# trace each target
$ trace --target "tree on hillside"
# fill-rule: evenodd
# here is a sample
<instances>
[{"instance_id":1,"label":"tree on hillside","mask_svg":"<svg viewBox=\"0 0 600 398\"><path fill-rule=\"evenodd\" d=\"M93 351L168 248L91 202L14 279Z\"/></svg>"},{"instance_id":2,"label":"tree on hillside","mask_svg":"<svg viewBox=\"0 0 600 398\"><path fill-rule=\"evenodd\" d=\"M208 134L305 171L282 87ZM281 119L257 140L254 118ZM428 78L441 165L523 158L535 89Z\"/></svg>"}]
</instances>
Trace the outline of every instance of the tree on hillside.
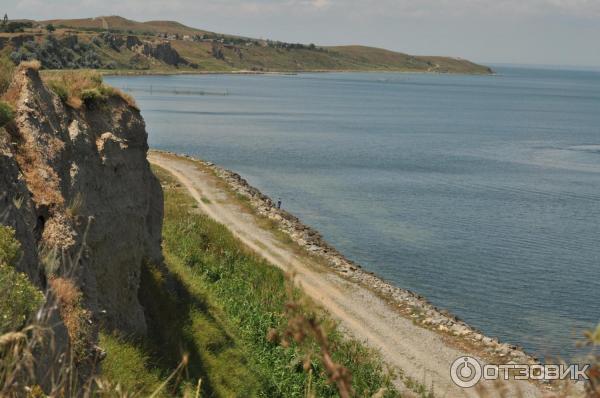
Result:
<instances>
[{"instance_id":1,"label":"tree on hillside","mask_svg":"<svg viewBox=\"0 0 600 398\"><path fill-rule=\"evenodd\" d=\"M2 26L6 26L8 23L8 17L6 12L5 14L2 21Z\"/></svg>"},{"instance_id":2,"label":"tree on hillside","mask_svg":"<svg viewBox=\"0 0 600 398\"><path fill-rule=\"evenodd\" d=\"M54 24L49 24L46 26L46 30L50 33L54 32L57 29L52 25Z\"/></svg>"}]
</instances>

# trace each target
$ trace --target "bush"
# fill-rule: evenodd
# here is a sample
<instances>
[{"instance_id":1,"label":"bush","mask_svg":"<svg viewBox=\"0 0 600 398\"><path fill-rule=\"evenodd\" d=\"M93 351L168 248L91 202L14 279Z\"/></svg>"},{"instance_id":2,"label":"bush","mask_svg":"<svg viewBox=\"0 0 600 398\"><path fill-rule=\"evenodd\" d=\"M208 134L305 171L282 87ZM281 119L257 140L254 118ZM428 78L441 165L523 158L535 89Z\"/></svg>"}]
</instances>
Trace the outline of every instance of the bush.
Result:
<instances>
[{"instance_id":1,"label":"bush","mask_svg":"<svg viewBox=\"0 0 600 398\"><path fill-rule=\"evenodd\" d=\"M21 254L20 246L19 242L15 239L15 233L13 229L5 226L0 226L0 264L11 265L15 265L19 261Z\"/></svg>"},{"instance_id":2,"label":"bush","mask_svg":"<svg viewBox=\"0 0 600 398\"><path fill-rule=\"evenodd\" d=\"M103 94L101 88L93 88L91 89L86 89L81 92L81 98L85 105L89 107L95 103L106 100L107 96Z\"/></svg>"},{"instance_id":3,"label":"bush","mask_svg":"<svg viewBox=\"0 0 600 398\"><path fill-rule=\"evenodd\" d=\"M3 101L0 101L0 127L3 127L14 119L14 111L12 107L7 103Z\"/></svg>"},{"instance_id":4,"label":"bush","mask_svg":"<svg viewBox=\"0 0 600 398\"><path fill-rule=\"evenodd\" d=\"M49 87L61 100L62 101L66 103L69 97L69 93L67 88L66 85L61 81L55 80L53 81L49 81L48 84Z\"/></svg>"},{"instance_id":5,"label":"bush","mask_svg":"<svg viewBox=\"0 0 600 398\"><path fill-rule=\"evenodd\" d=\"M22 328L27 320L31 318L40 307L43 302L44 298L43 294L33 285L25 274L17 272L13 267L18 262L21 255L20 245L15 238L14 229L0 225L0 290L2 293L2 300L0 300L0 334L18 330Z\"/></svg>"},{"instance_id":6,"label":"bush","mask_svg":"<svg viewBox=\"0 0 600 398\"><path fill-rule=\"evenodd\" d=\"M102 77L99 73L92 71L73 71L69 72L52 72L45 75L44 80L47 85L51 89L64 101L73 108L78 109L84 104L87 106L93 106L96 102L104 101L112 97L121 97L130 106L137 109L135 102L132 98L119 90L109 86L103 83Z\"/></svg>"}]
</instances>

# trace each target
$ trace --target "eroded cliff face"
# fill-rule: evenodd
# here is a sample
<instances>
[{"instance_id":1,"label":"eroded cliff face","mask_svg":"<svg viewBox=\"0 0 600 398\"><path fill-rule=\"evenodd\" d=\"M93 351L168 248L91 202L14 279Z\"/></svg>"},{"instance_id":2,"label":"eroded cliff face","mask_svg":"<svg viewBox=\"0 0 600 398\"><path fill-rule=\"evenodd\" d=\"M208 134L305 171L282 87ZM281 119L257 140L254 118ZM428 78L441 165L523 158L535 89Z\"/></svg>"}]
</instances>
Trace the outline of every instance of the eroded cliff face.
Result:
<instances>
[{"instance_id":1,"label":"eroded cliff face","mask_svg":"<svg viewBox=\"0 0 600 398\"><path fill-rule=\"evenodd\" d=\"M138 111L116 94L104 101L89 104L77 110L65 105L42 81L37 71L21 66L15 76L11 90L17 95L15 123L7 127L7 133L0 131L0 214L3 223L14 226L25 253L19 267L41 286L45 287L51 274L72 278L83 293L84 303L91 315L90 321L127 332L143 334L146 330L143 309L137 300L142 262L160 263L162 259L160 243L163 205L161 186L151 172L146 156L148 148L144 121Z\"/></svg>"}]
</instances>

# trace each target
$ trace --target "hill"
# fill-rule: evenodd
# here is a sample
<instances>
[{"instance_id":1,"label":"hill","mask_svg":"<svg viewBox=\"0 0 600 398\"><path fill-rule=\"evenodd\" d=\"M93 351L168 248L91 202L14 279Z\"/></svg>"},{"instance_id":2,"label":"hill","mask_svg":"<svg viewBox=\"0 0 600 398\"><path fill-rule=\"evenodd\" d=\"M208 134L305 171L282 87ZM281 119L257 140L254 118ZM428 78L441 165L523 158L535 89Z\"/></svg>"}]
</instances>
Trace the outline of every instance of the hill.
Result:
<instances>
[{"instance_id":1,"label":"hill","mask_svg":"<svg viewBox=\"0 0 600 398\"><path fill-rule=\"evenodd\" d=\"M44 26L48 24L52 24L56 26L84 29L90 29L124 31L129 31L140 34L147 33L170 33L184 35L191 35L208 32L202 30L189 27L174 21L157 21L139 22L131 20L118 16L100 16L100 17L77 19L60 19L41 21L39 23Z\"/></svg>"},{"instance_id":2,"label":"hill","mask_svg":"<svg viewBox=\"0 0 600 398\"><path fill-rule=\"evenodd\" d=\"M190 27L171 21L157 21L139 22L116 16L109 16L84 19L33 21L20 32L0 34L0 48L10 55L15 63L25 60L39 59L45 69L65 69L86 68L134 71L145 71L149 73L169 73L190 71L223 72L253 71L258 72L351 71L387 71L486 74L492 73L490 68L457 58L426 56L417 56L364 46L337 46L331 47L257 39L216 33ZM55 29L49 35L46 29L51 24Z\"/></svg>"}]
</instances>

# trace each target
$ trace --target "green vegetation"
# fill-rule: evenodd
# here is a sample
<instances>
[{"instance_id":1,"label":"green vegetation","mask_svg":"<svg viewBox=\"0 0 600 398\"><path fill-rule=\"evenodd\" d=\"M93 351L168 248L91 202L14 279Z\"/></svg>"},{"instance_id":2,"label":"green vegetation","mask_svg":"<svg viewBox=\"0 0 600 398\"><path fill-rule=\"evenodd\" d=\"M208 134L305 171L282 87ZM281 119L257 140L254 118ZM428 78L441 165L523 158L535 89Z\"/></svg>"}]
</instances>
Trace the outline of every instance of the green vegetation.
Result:
<instances>
[{"instance_id":1,"label":"green vegetation","mask_svg":"<svg viewBox=\"0 0 600 398\"><path fill-rule=\"evenodd\" d=\"M0 95L6 92L10 85L15 68L14 63L10 60L8 56L0 56Z\"/></svg>"},{"instance_id":2,"label":"green vegetation","mask_svg":"<svg viewBox=\"0 0 600 398\"><path fill-rule=\"evenodd\" d=\"M155 387L158 375L163 381L184 358L189 362L184 373L168 386L168 393L180 395L193 391L201 378L202 396L225 396L302 397L311 392L320 397L337 396L336 385L328 382L324 367L317 358L318 346L314 339L284 347L266 337L273 329L283 334L287 324L286 305L289 299L289 284L282 272L251 253L223 226L194 210L195 203L182 188L178 188L169 174L157 168L155 172L165 185L165 215L163 231L166 268L149 264L143 268L139 298L146 311L149 334L143 341L103 336L108 354L103 375L137 390L149 391ZM357 342L343 337L336 329L334 322L319 314L334 360L349 369L353 376L352 384L357 396L370 396L384 387L389 389L385 396L396 396L389 377L378 356ZM118 364L134 359L137 365L129 369ZM294 289L295 298L301 297L300 293Z\"/></svg>"},{"instance_id":3,"label":"green vegetation","mask_svg":"<svg viewBox=\"0 0 600 398\"><path fill-rule=\"evenodd\" d=\"M59 96L60 99L72 107L78 109L84 104L89 107L99 102L105 102L111 97L116 96L120 97L128 103L131 107L137 108L133 98L117 89L103 83L102 75L95 71L59 71L59 72L44 73L43 78L48 87Z\"/></svg>"},{"instance_id":4,"label":"green vegetation","mask_svg":"<svg viewBox=\"0 0 600 398\"><path fill-rule=\"evenodd\" d=\"M100 336L100 344L106 352L107 356L102 362L102 373L105 378L122 387L124 391L128 391L143 396L148 396L158 388L162 382L160 371L156 369L150 369L144 366L150 361L146 353L138 347L115 335L103 333Z\"/></svg>"},{"instance_id":5,"label":"green vegetation","mask_svg":"<svg viewBox=\"0 0 600 398\"><path fill-rule=\"evenodd\" d=\"M40 307L43 302L44 298L43 294L31 283L25 274L17 272L14 268L21 256L21 250L13 229L5 226L0 226L0 292L2 292L2 300L0 300L0 335L12 331L19 331Z\"/></svg>"},{"instance_id":6,"label":"green vegetation","mask_svg":"<svg viewBox=\"0 0 600 398\"><path fill-rule=\"evenodd\" d=\"M128 71L143 71L147 73L218 72L252 71L261 72L276 71L281 72L346 70L351 71L401 71L486 74L492 72L489 68L456 58L414 56L370 47L358 46L323 47L312 44L289 43L221 34L188 27L176 22L164 21L138 22L114 16L82 19L41 21L21 34L22 40L11 40L12 52L11 57L15 63L25 60L39 59L45 69L74 69L85 68L109 70L113 73Z\"/></svg>"},{"instance_id":7,"label":"green vegetation","mask_svg":"<svg viewBox=\"0 0 600 398\"><path fill-rule=\"evenodd\" d=\"M9 265L15 266L19 260L21 256L21 251L19 242L15 239L15 232L12 228L4 226L0 226L0 264Z\"/></svg>"},{"instance_id":8,"label":"green vegetation","mask_svg":"<svg viewBox=\"0 0 600 398\"><path fill-rule=\"evenodd\" d=\"M33 26L32 22L26 21L9 21L7 16L5 13L5 17L0 24L0 32L13 33L23 32L27 29Z\"/></svg>"},{"instance_id":9,"label":"green vegetation","mask_svg":"<svg viewBox=\"0 0 600 398\"><path fill-rule=\"evenodd\" d=\"M14 112L13 108L9 104L4 101L0 101L0 127L2 127L13 120L14 116Z\"/></svg>"},{"instance_id":10,"label":"green vegetation","mask_svg":"<svg viewBox=\"0 0 600 398\"><path fill-rule=\"evenodd\" d=\"M57 80L50 80L46 82L48 86L61 100L62 101L66 103L68 101L69 97L69 91L65 83L61 81Z\"/></svg>"},{"instance_id":11,"label":"green vegetation","mask_svg":"<svg viewBox=\"0 0 600 398\"><path fill-rule=\"evenodd\" d=\"M45 69L74 69L87 68L91 69L110 68L110 62L103 62L94 45L85 41L80 41L76 35L66 35L59 37L53 34L50 34L37 40L30 37L20 45L16 46L10 56L11 60L16 64L24 61L39 60ZM48 32L53 32L54 26L48 25Z\"/></svg>"}]
</instances>

